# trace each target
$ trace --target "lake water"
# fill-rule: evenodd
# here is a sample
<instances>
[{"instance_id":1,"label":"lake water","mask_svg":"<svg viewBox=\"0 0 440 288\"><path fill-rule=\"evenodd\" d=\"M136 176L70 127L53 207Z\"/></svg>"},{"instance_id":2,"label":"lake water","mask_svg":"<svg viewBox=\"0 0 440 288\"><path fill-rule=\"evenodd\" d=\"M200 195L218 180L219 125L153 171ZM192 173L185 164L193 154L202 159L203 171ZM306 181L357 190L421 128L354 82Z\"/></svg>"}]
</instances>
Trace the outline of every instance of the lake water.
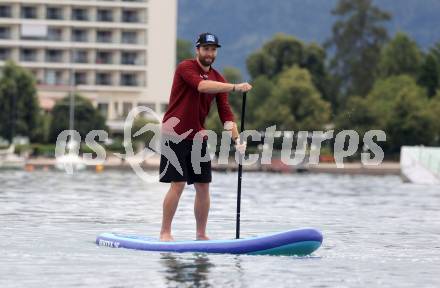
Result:
<instances>
[{"instance_id":1,"label":"lake water","mask_svg":"<svg viewBox=\"0 0 440 288\"><path fill-rule=\"evenodd\" d=\"M308 226L321 230L324 236L324 245L310 257L301 258L297 257L160 253L98 247L93 243L100 232L117 232L158 236L160 226L162 200L167 188L166 184L146 184L131 172L78 173L72 176L59 172L43 172L1 171L0 176L0 287L398 287L440 287L440 187L404 184L399 177L351 176L338 176L322 174L304 174L288 175L245 172L243 176L241 237L246 237ZM207 232L211 238L228 239L235 238L236 173L214 173L211 189L212 200ZM194 239L195 221L193 214L194 191L191 185L184 191L173 225L175 239Z\"/></svg>"}]
</instances>

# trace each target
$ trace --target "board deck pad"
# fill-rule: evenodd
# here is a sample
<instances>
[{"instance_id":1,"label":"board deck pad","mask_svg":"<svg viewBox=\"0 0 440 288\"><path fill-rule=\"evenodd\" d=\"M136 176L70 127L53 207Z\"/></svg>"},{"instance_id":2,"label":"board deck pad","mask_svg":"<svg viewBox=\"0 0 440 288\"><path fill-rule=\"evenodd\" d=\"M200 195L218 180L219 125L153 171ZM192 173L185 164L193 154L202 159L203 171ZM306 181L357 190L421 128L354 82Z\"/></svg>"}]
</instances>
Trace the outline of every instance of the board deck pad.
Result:
<instances>
[{"instance_id":1,"label":"board deck pad","mask_svg":"<svg viewBox=\"0 0 440 288\"><path fill-rule=\"evenodd\" d=\"M301 229L291 230L267 235L247 238L224 240L218 240L196 241L198 240L183 241L163 242L153 238L141 236L126 235L114 233L102 233L96 239L96 245L103 246L114 248L124 248L148 251L171 252L176 252L180 253L187 252L217 253L238 254L267 255L292 255L303 256L311 254L321 246L323 238L322 234L318 230L311 228L303 228Z\"/></svg>"}]
</instances>

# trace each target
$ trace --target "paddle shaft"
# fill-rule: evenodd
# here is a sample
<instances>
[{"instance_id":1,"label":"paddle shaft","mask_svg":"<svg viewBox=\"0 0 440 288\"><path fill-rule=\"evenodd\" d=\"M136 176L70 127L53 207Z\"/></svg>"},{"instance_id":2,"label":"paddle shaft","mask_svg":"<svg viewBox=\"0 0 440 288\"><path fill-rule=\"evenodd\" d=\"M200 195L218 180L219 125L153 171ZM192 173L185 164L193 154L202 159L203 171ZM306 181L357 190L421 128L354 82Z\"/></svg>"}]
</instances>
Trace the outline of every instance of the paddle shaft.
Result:
<instances>
[{"instance_id":1,"label":"paddle shaft","mask_svg":"<svg viewBox=\"0 0 440 288\"><path fill-rule=\"evenodd\" d=\"M241 199L241 194L242 172L242 166L241 162L242 158L245 155L239 155L240 159L238 169L238 179L237 196L237 200L236 221L236 239L240 239L240 221ZM246 96L246 92L243 93L242 105L241 122L240 132L241 134L244 130L245 116ZM243 143L243 138L242 140L240 136L239 139L240 143Z\"/></svg>"}]
</instances>

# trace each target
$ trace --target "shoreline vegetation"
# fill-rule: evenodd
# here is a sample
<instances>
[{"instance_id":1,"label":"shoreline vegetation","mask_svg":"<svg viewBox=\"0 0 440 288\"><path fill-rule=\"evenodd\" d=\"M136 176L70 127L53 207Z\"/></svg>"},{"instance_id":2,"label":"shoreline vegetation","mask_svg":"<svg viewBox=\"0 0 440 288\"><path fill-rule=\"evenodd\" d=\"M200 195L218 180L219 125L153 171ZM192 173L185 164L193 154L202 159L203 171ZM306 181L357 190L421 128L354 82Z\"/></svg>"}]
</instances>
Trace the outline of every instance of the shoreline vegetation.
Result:
<instances>
[{"instance_id":1,"label":"shoreline vegetation","mask_svg":"<svg viewBox=\"0 0 440 288\"><path fill-rule=\"evenodd\" d=\"M400 166L399 162L390 161L386 161L378 165L367 166L358 161L344 163L344 168L338 168L335 163L329 162L321 162L316 165L302 164L293 166L284 164L280 158L273 158L271 164L265 165L258 163L248 166L243 166L243 171L257 172L292 173L319 173L355 175L400 175ZM132 169L129 163L115 156L112 156L107 158L103 165L88 165L85 171L92 171L101 172L109 170L124 170L131 171ZM25 170L30 172L35 171L44 170L48 171L53 170L56 162L56 158L44 157L31 157L26 161ZM212 167L213 171L229 172L237 171L238 167L235 161L232 157L227 165L222 165L213 160ZM142 163L142 168L148 170L158 170L160 158L156 155Z\"/></svg>"}]
</instances>

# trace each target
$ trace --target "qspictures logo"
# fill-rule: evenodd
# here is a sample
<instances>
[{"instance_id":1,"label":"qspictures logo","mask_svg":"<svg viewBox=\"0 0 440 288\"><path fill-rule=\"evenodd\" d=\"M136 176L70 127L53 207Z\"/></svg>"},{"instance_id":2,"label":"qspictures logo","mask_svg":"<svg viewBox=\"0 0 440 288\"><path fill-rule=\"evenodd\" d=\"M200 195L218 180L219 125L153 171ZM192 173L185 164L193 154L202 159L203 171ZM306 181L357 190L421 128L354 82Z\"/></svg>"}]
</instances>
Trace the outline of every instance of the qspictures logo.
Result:
<instances>
[{"instance_id":1,"label":"qspictures logo","mask_svg":"<svg viewBox=\"0 0 440 288\"><path fill-rule=\"evenodd\" d=\"M358 152L361 139L360 135L354 130L344 130L335 134L334 130L324 131L300 131L296 133L292 131L277 131L275 125L266 128L264 132L253 130L246 130L240 133L240 139L245 142L249 139L258 142L264 141L262 152L243 154L235 150L234 159L230 160L232 135L230 129L231 123L225 122L225 130L219 136L213 130L203 130L195 133L191 151L191 164L195 173L201 173L201 163L210 161L216 158L214 151L203 151L203 141L207 142L207 147L217 147L220 143L217 164L227 164L231 161L247 166L253 165L259 162L263 164L272 164L275 138L279 135L283 135L280 154L280 160L287 165L297 165L304 162L306 153L309 155L307 164L319 164L322 143L327 140L334 140L333 152L335 163L338 168L344 168L344 160ZM118 157L125 160L142 180L150 183L157 182L160 176L166 173L171 164L183 176L183 171L175 151L171 147L187 138L194 131L191 129L179 135L175 130L176 126L180 123L180 119L172 117L161 123L161 118L150 108L143 106L138 106L131 110L124 122L124 139L123 143L125 154L113 153ZM381 130L370 130L363 135L362 142L364 144L361 159L362 165L378 165L384 160L384 152L377 142L386 142L386 133ZM101 130L92 130L86 135L85 144L95 153L83 153L81 160L87 165L104 165L108 154L105 149L98 141L103 142L108 141L108 132ZM82 139L78 131L72 130L65 130L58 135L56 146L56 158L60 159L69 155L79 158L79 145L71 145L71 143L81 143ZM162 156L166 158L165 168L159 176L158 171L146 170L142 168L142 163L155 156ZM148 132L153 135L144 148L136 153L133 148L133 138ZM146 124L133 134L132 132L134 120L141 114L152 121ZM74 162L63 161L64 168L67 173L74 174ZM296 147L292 146L296 137Z\"/></svg>"}]
</instances>

